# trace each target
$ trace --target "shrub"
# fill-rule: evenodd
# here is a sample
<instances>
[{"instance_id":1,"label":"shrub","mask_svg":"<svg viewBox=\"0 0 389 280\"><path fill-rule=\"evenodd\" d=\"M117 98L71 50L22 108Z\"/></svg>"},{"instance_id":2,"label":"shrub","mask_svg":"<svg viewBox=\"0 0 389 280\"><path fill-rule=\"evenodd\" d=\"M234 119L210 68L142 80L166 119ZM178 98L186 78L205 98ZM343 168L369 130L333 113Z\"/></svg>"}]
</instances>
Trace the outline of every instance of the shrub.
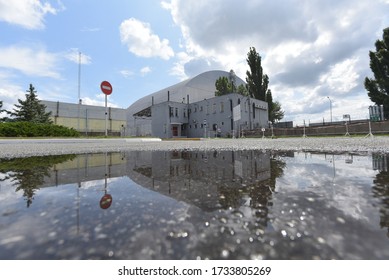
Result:
<instances>
[{"instance_id":1,"label":"shrub","mask_svg":"<svg viewBox=\"0 0 389 280\"><path fill-rule=\"evenodd\" d=\"M79 133L75 129L57 125L51 124L43 124L28 122L9 122L5 123L0 123L0 137L79 137Z\"/></svg>"}]
</instances>

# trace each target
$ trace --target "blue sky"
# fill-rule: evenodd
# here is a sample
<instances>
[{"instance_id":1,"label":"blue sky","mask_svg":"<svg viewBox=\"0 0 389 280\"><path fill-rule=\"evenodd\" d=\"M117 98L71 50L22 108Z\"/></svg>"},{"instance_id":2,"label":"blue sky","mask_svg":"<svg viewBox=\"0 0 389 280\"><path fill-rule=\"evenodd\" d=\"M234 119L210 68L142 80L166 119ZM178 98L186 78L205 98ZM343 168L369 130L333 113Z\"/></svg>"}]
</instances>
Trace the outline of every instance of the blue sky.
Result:
<instances>
[{"instance_id":1,"label":"blue sky","mask_svg":"<svg viewBox=\"0 0 389 280\"><path fill-rule=\"evenodd\" d=\"M244 80L248 67L245 60L250 47L255 47L262 57L262 66L270 78L270 87L276 100L280 101L285 112L285 121L292 120L296 123L329 120L330 116L328 95L332 102L334 120L341 120L343 114L350 114L352 119L367 117L370 103L363 85L364 77L372 75L369 66L368 52L373 49L375 40L382 38L382 29L389 26L389 0L342 0L307 0L273 1L199 0L133 1L117 0L108 1L74 0L0 0L0 97L6 109L11 109L17 98L24 98L25 91L31 83L36 87L39 99L68 102L78 102L78 59L81 52L81 98L84 104L104 105L104 97L99 88L101 81L107 80L113 85L113 92L109 99L110 106L126 108L141 97L208 70L233 70Z\"/></svg>"}]
</instances>

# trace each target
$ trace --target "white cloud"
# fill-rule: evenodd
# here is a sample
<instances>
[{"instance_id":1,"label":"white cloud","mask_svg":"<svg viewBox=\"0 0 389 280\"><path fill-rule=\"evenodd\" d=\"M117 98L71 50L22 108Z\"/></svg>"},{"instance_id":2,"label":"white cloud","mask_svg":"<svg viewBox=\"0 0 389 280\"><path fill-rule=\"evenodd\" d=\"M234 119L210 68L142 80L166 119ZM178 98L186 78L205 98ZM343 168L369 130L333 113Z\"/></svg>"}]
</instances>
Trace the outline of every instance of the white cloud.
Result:
<instances>
[{"instance_id":1,"label":"white cloud","mask_svg":"<svg viewBox=\"0 0 389 280\"><path fill-rule=\"evenodd\" d=\"M140 70L141 75L144 76L151 72L153 70L148 66L144 67Z\"/></svg>"},{"instance_id":2,"label":"white cloud","mask_svg":"<svg viewBox=\"0 0 389 280\"><path fill-rule=\"evenodd\" d=\"M334 65L330 68L329 72L323 75L320 81L329 85L330 89L343 93L348 92L358 85L359 75L356 71L355 66L358 62L358 58L351 58Z\"/></svg>"},{"instance_id":3,"label":"white cloud","mask_svg":"<svg viewBox=\"0 0 389 280\"><path fill-rule=\"evenodd\" d=\"M96 106L105 106L105 94L102 93L97 95L93 98L89 97L83 97L82 100L82 104ZM118 108L120 107L109 99L111 99L109 96L107 103L108 108L109 107Z\"/></svg>"},{"instance_id":4,"label":"white cloud","mask_svg":"<svg viewBox=\"0 0 389 280\"><path fill-rule=\"evenodd\" d=\"M18 86L12 84L0 78L1 85L0 86L0 100L3 101L3 105L2 109L12 111L14 103L15 104L16 104L18 99L22 99L23 101L26 91L21 88ZM0 114L0 117L5 117L6 115L7 114L4 113Z\"/></svg>"},{"instance_id":5,"label":"white cloud","mask_svg":"<svg viewBox=\"0 0 389 280\"><path fill-rule=\"evenodd\" d=\"M81 29L81 32L99 32L102 30L98 27L85 27Z\"/></svg>"},{"instance_id":6,"label":"white cloud","mask_svg":"<svg viewBox=\"0 0 389 280\"><path fill-rule=\"evenodd\" d=\"M10 47L0 48L0 68L12 69L17 70L27 75L43 77L60 78L60 75L57 69L58 54L49 53L43 49L38 48L34 49L25 47L13 46L8 46Z\"/></svg>"},{"instance_id":7,"label":"white cloud","mask_svg":"<svg viewBox=\"0 0 389 280\"><path fill-rule=\"evenodd\" d=\"M74 48L70 50L65 54L65 58L69 60L78 64L78 63L85 64L91 64L92 62L92 58L89 56L80 52L78 49Z\"/></svg>"},{"instance_id":8,"label":"white cloud","mask_svg":"<svg viewBox=\"0 0 389 280\"><path fill-rule=\"evenodd\" d=\"M122 69L124 70L120 70L119 72L124 78L128 78L134 75L134 72L130 70L126 69Z\"/></svg>"},{"instance_id":9,"label":"white cloud","mask_svg":"<svg viewBox=\"0 0 389 280\"><path fill-rule=\"evenodd\" d=\"M385 1L372 2L368 0L354 1L350 0L338 1L333 0L325 1L318 0L308 1L293 0L289 1L278 0L270 1L250 0L237 3L231 0L216 0L212 1L198 0L166 0L161 6L170 11L173 21L181 29L183 51L178 56L171 73L182 78L196 75L203 71L216 69L227 70L234 69L235 73L245 80L247 67L246 58L250 47L254 46L261 56L264 72L269 75L273 97L280 102L286 113L285 121L296 118L307 117L320 119L327 112L328 102L325 96L342 96L342 101L335 102L334 113L341 113L340 104L352 104L356 108L364 108L369 102L366 92L363 87L363 79L369 72L368 51L374 48L374 43L382 33L382 29L386 27L389 7Z\"/></svg>"},{"instance_id":10,"label":"white cloud","mask_svg":"<svg viewBox=\"0 0 389 280\"><path fill-rule=\"evenodd\" d=\"M41 29L45 27L44 18L47 14L51 14L56 15L58 11L65 9L60 1L56 2L61 6L59 8L55 8L48 2L44 2L37 0L18 0L14 1L4 0L0 0L0 21L4 21L9 23L21 26L28 29Z\"/></svg>"},{"instance_id":11,"label":"white cloud","mask_svg":"<svg viewBox=\"0 0 389 280\"><path fill-rule=\"evenodd\" d=\"M134 18L130 18L122 22L120 26L120 32L121 42L127 46L129 51L134 54L141 57L159 57L165 60L167 60L174 56L174 51L169 45L169 41L166 39L160 39L159 36L155 35L151 29L150 24L142 22Z\"/></svg>"}]
</instances>

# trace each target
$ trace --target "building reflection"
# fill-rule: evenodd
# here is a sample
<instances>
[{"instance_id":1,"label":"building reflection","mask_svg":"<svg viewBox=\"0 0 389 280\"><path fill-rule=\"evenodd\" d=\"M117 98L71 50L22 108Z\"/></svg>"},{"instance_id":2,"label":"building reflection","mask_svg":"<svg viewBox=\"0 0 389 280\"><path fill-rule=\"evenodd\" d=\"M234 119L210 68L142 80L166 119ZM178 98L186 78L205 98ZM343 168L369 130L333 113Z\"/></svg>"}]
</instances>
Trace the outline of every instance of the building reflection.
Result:
<instances>
[{"instance_id":1,"label":"building reflection","mask_svg":"<svg viewBox=\"0 0 389 280\"><path fill-rule=\"evenodd\" d=\"M253 187L260 185L271 178L271 173L270 154L259 151L227 151L223 152L211 151L203 152L181 151L172 152L164 151L159 151L151 153L138 152L131 155L127 161L129 174L128 175L132 180L142 186L181 201L195 205L205 211L213 211L220 208L236 207L242 203L242 193L247 192Z\"/></svg>"},{"instance_id":2,"label":"building reflection","mask_svg":"<svg viewBox=\"0 0 389 280\"><path fill-rule=\"evenodd\" d=\"M268 197L270 197L275 188L275 178L283 172L279 161L275 161L274 156L267 152L257 151L209 151L205 152L197 151L159 151L149 152L144 151L140 152L89 154L64 156L36 157L20 159L2 160L0 172L6 174L3 180L11 180L16 187L16 191L22 190L29 207L38 188L75 184L80 188L85 184L91 181L105 180L105 190L107 186L107 179L126 176L141 186L173 198L196 206L209 212L222 208L237 207L248 200L251 205L261 207L267 204Z\"/></svg>"},{"instance_id":3,"label":"building reflection","mask_svg":"<svg viewBox=\"0 0 389 280\"><path fill-rule=\"evenodd\" d=\"M374 154L372 158L373 169L379 171L374 180L374 185L372 189L373 195L380 200L379 210L380 212L380 224L381 228L387 228L388 232L387 235L389 239L389 172L388 167L389 155L379 154Z\"/></svg>"},{"instance_id":4,"label":"building reflection","mask_svg":"<svg viewBox=\"0 0 389 280\"><path fill-rule=\"evenodd\" d=\"M235 151L138 151L129 152L55 156L12 159L0 159L0 171L3 175L0 180L11 182L16 191L21 191L28 207L32 204L34 197L40 188L71 184L75 184L80 188L89 182L103 180L101 184L105 186L105 196L107 193L107 179L116 178L126 176L139 185L150 190L197 207L207 212L212 212L218 209L238 208L242 205L248 205L255 210L255 215L266 224L268 209L272 204L272 195L276 190L276 179L282 176L286 164L282 158L294 156L294 152L266 152L257 150ZM378 154L372 156L372 168L379 171L375 178L372 190L374 197L380 200L380 226L389 229L389 174L388 161L389 155ZM353 155L345 155L345 164L353 164ZM325 159L331 159L335 169L335 161L333 155L325 155Z\"/></svg>"}]
</instances>

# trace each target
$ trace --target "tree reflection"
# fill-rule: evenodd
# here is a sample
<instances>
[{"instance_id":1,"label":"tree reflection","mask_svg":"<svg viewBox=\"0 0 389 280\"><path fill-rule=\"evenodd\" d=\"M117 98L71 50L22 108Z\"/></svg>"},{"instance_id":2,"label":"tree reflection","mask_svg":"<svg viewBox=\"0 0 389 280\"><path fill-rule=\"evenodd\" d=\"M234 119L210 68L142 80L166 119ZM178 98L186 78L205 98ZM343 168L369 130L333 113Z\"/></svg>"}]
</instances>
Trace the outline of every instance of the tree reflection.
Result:
<instances>
[{"instance_id":1,"label":"tree reflection","mask_svg":"<svg viewBox=\"0 0 389 280\"><path fill-rule=\"evenodd\" d=\"M378 198L381 202L380 209L380 225L382 228L386 227L388 231L387 235L389 239L389 172L387 164L389 161L389 155L374 155L373 158L373 166L380 170L376 177L374 181L374 185L372 189L374 197Z\"/></svg>"},{"instance_id":2,"label":"tree reflection","mask_svg":"<svg viewBox=\"0 0 389 280\"><path fill-rule=\"evenodd\" d=\"M0 159L0 173L6 174L2 181L11 181L16 188L15 192L22 191L28 207L32 204L36 191L43 185L46 177L50 177L50 169L55 165L75 158L75 155L63 155L59 156L31 157L27 158L5 159Z\"/></svg>"},{"instance_id":3,"label":"tree reflection","mask_svg":"<svg viewBox=\"0 0 389 280\"><path fill-rule=\"evenodd\" d=\"M285 168L286 164L277 153L272 153L270 156L270 176L264 180L256 180L255 177L247 177L242 180L241 185L246 186L241 188L221 187L219 190L222 198L220 203L224 209L233 208L238 208L241 204L244 196L248 196L250 203L250 207L255 211L256 223L260 225L264 228L266 228L269 219L268 217L269 209L272 205L272 195L275 191L276 187L276 179L282 176ZM258 155L254 153L254 158L258 158Z\"/></svg>"}]
</instances>

